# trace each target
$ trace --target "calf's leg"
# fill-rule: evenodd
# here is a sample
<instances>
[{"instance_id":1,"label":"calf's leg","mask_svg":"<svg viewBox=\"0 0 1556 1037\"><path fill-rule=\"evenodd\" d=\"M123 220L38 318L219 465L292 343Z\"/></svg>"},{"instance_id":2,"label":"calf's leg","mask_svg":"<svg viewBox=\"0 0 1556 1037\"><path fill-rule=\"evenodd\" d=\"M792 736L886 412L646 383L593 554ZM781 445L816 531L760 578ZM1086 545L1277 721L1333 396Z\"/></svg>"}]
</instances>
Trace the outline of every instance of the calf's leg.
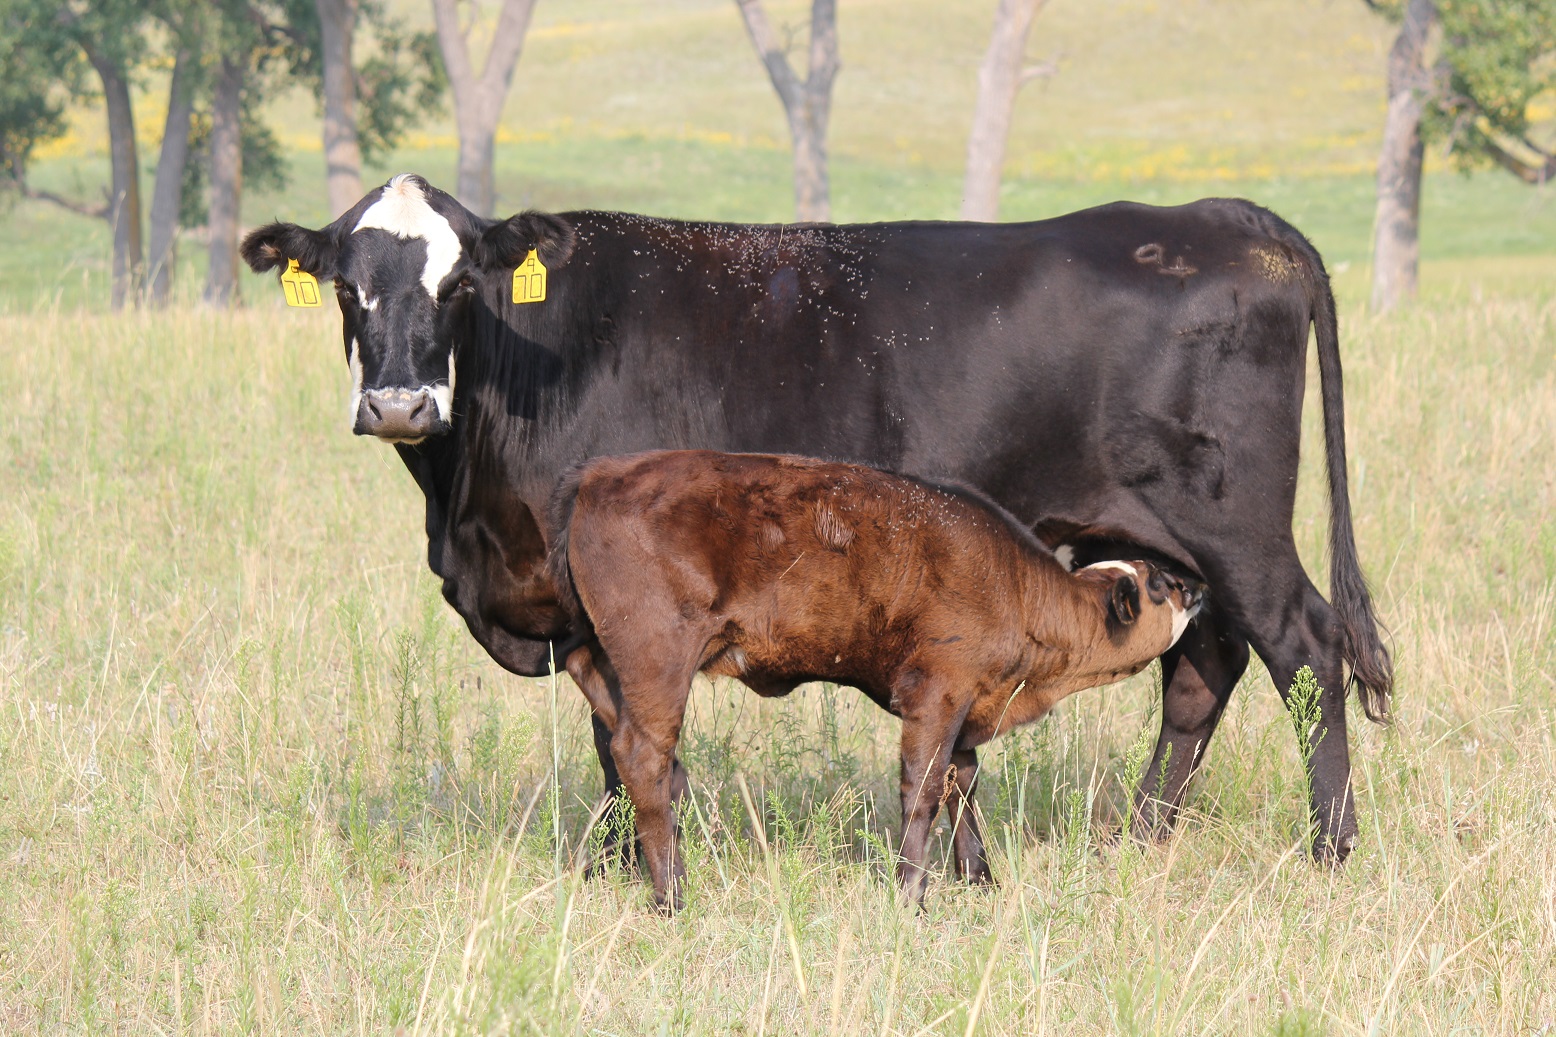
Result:
<instances>
[{"instance_id":1,"label":"calf's leg","mask_svg":"<svg viewBox=\"0 0 1556 1037\"><path fill-rule=\"evenodd\" d=\"M676 799L685 786L677 787L674 753L678 740L693 673L661 669L645 674L643 680L630 673L622 673L622 703L610 748L625 789L634 806L641 855L648 866L658 907L669 912L683 907L682 879L686 873L678 844L678 827L675 811Z\"/></svg>"},{"instance_id":2,"label":"calf's leg","mask_svg":"<svg viewBox=\"0 0 1556 1037\"><path fill-rule=\"evenodd\" d=\"M955 768L955 791L951 798L951 815L953 830L953 849L956 875L974 885L993 884L993 879L988 866L984 845L976 816L975 795L979 765L975 748L955 749L950 756L950 765Z\"/></svg>"},{"instance_id":3,"label":"calf's leg","mask_svg":"<svg viewBox=\"0 0 1556 1037\"><path fill-rule=\"evenodd\" d=\"M1135 838L1151 841L1167 838L1177 822L1188 788L1237 683L1246 668L1250 654L1247 642L1230 630L1225 618L1205 611L1188 627L1176 645L1162 656L1162 702L1161 729L1152 760L1135 792L1132 831Z\"/></svg>"},{"instance_id":4,"label":"calf's leg","mask_svg":"<svg viewBox=\"0 0 1556 1037\"><path fill-rule=\"evenodd\" d=\"M624 866L630 866L638 859L638 840L620 838L615 823L618 816L617 804L624 787L610 746L621 706L620 681L615 669L597 641L590 641L571 652L565 663L567 671L590 704L594 744L604 778L604 795L596 810L599 824L607 826L606 840L600 859L590 859L586 865L586 874L593 874L597 866L614 861ZM672 794L677 803L683 798L689 787L687 774L676 757L672 762Z\"/></svg>"},{"instance_id":5,"label":"calf's leg","mask_svg":"<svg viewBox=\"0 0 1556 1037\"><path fill-rule=\"evenodd\" d=\"M955 789L947 787L953 745L961 717L950 719L937 716L932 711L920 719L904 711L902 733L900 790L902 807L903 831L898 873L902 896L910 903L921 904L927 885L927 843L932 824L942 801L955 793Z\"/></svg>"}]
</instances>

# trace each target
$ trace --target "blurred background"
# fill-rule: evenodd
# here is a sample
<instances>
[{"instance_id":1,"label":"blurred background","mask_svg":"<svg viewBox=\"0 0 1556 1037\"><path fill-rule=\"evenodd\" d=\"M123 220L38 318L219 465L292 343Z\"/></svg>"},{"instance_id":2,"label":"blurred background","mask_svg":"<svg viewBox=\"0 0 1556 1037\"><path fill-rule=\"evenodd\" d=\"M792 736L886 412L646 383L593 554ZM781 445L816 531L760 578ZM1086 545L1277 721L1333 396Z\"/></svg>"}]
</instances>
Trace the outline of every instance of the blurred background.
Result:
<instances>
[{"instance_id":1,"label":"blurred background","mask_svg":"<svg viewBox=\"0 0 1556 1037\"><path fill-rule=\"evenodd\" d=\"M114 219L126 234L128 182L110 171L112 94L122 88L131 114L139 201L140 259L125 256L120 299L261 297L268 285L222 268L210 284L211 239L228 259L237 229L278 217L321 225L346 206L326 185L326 147L351 200L395 171L418 171L480 210L610 208L697 219L780 221L798 216L792 139L787 112L748 26L757 17L792 82L799 124L821 98L827 181L824 215L846 222L995 214L964 210L975 112L996 145L997 219L1035 219L1118 198L1173 204L1204 195L1243 195L1275 209L1311 236L1335 272L1342 300L1368 297L1394 48L1393 92L1412 95L1425 140L1419 239L1426 292L1525 278L1535 289L1556 271L1556 209L1544 180L1556 107L1551 97L1553 4L1529 0L1476 0L1454 4L1313 0L835 0L811 4L786 0L541 0L156 0L2 0L7 176L0 176L0 307L108 305L114 296ZM170 126L189 125L173 239L153 211ZM473 150L492 135L491 196L458 188L462 112ZM223 144L234 106L243 169L209 175ZM469 64L467 82L450 84L446 54L455 37ZM827 83L827 48L810 46L813 19L835 46L836 73ZM980 65L996 73L980 103ZM435 8L449 12L440 42Z\"/></svg>"}]
</instances>

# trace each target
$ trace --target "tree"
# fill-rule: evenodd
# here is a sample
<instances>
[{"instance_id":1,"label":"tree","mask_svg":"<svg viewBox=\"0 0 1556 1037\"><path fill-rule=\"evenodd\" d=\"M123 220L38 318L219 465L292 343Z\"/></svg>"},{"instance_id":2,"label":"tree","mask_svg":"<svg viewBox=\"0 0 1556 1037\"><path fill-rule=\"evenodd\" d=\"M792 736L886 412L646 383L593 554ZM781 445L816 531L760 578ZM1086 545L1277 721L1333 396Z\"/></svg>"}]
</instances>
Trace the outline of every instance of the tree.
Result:
<instances>
[{"instance_id":1,"label":"tree","mask_svg":"<svg viewBox=\"0 0 1556 1037\"><path fill-rule=\"evenodd\" d=\"M313 21L296 11L292 20L293 30L308 36L304 48L318 57L305 67L293 64L294 75L313 81L322 104L327 193L332 214L340 215L362 196L361 165L397 144L406 129L440 104L446 81L435 32L408 33L378 0L313 0ZM373 54L360 64L353 61L355 42L365 36L372 45Z\"/></svg>"},{"instance_id":2,"label":"tree","mask_svg":"<svg viewBox=\"0 0 1556 1037\"><path fill-rule=\"evenodd\" d=\"M327 193L331 215L336 217L351 207L362 195L361 172L362 156L357 126L357 89L352 60L353 37L359 10L358 0L314 0L320 31L320 55L322 67L323 135Z\"/></svg>"},{"instance_id":3,"label":"tree","mask_svg":"<svg viewBox=\"0 0 1556 1037\"><path fill-rule=\"evenodd\" d=\"M456 195L464 205L480 215L491 215L496 201L493 173L496 131L533 12L535 0L502 0L494 37L483 68L478 74L473 65L469 42L478 12L474 12L465 26L459 24L458 0L432 0L438 39L454 101L454 111L459 141Z\"/></svg>"},{"instance_id":4,"label":"tree","mask_svg":"<svg viewBox=\"0 0 1556 1037\"><path fill-rule=\"evenodd\" d=\"M783 105L793 144L796 210L798 220L823 222L831 219L828 158L826 141L833 83L840 67L836 29L836 0L816 0L812 1L807 78L800 80L769 23L760 0L735 0L754 46Z\"/></svg>"},{"instance_id":5,"label":"tree","mask_svg":"<svg viewBox=\"0 0 1556 1037\"><path fill-rule=\"evenodd\" d=\"M116 311L136 297L144 271L143 227L139 180L139 161L130 91L130 74L144 52L143 22L145 15L144 5L133 0L97 0L89 5L79 1L58 5L55 17L82 51L99 78L104 99L110 142L111 187L107 213L113 233L111 304Z\"/></svg>"},{"instance_id":6,"label":"tree","mask_svg":"<svg viewBox=\"0 0 1556 1037\"><path fill-rule=\"evenodd\" d=\"M1382 313L1415 294L1418 281L1418 248L1422 163L1427 142L1441 142L1460 169L1497 166L1534 185L1556 176L1556 152L1532 139L1530 111L1533 102L1556 87L1556 0L1365 0L1371 8L1399 21L1401 29L1390 52L1388 84L1389 102L1378 169L1372 308ZM1432 56L1434 31L1439 36Z\"/></svg>"},{"instance_id":7,"label":"tree","mask_svg":"<svg viewBox=\"0 0 1556 1037\"><path fill-rule=\"evenodd\" d=\"M1390 51L1388 66L1388 102L1377 174L1377 197L1375 213L1372 306L1379 313L1390 308L1402 298L1415 296L1418 287L1420 190L1424 151L1421 123L1428 100L1436 91L1433 80L1442 70L1427 67L1425 60L1428 36L1439 15L1433 0L1410 0L1403 13L1403 25Z\"/></svg>"},{"instance_id":8,"label":"tree","mask_svg":"<svg viewBox=\"0 0 1556 1037\"><path fill-rule=\"evenodd\" d=\"M205 4L198 0L174 0L163 4L157 15L168 25L174 56L162 142L155 174L150 212L147 299L154 306L166 305L170 298L176 263L177 234L197 96L203 77L201 66L205 31Z\"/></svg>"},{"instance_id":9,"label":"tree","mask_svg":"<svg viewBox=\"0 0 1556 1037\"><path fill-rule=\"evenodd\" d=\"M995 221L998 217L1000 181L1014 105L1019 89L1034 78L1054 73L1054 63L1023 67L1026 43L1031 25L1048 0L999 0L989 45L979 70L977 95L968 146L961 212L963 220Z\"/></svg>"}]
</instances>

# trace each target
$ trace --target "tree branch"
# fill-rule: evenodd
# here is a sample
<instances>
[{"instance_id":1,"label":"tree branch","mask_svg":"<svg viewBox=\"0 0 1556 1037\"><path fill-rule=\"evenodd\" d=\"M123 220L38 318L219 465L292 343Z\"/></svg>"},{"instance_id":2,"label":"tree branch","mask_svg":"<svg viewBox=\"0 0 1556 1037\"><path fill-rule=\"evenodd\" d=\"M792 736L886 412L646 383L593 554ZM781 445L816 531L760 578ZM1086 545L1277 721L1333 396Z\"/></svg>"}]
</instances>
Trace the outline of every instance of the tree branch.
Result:
<instances>
[{"instance_id":1,"label":"tree branch","mask_svg":"<svg viewBox=\"0 0 1556 1037\"><path fill-rule=\"evenodd\" d=\"M800 102L801 83L791 66L768 21L760 0L734 0L740 11L753 44L767 69L771 80L787 110L792 109Z\"/></svg>"},{"instance_id":2,"label":"tree branch","mask_svg":"<svg viewBox=\"0 0 1556 1037\"><path fill-rule=\"evenodd\" d=\"M1018 81L1018 88L1033 80L1040 78L1050 78L1056 75L1059 70L1059 60L1062 55L1056 55L1055 57L1026 67L1021 70Z\"/></svg>"},{"instance_id":3,"label":"tree branch","mask_svg":"<svg viewBox=\"0 0 1556 1037\"><path fill-rule=\"evenodd\" d=\"M94 208L87 204L62 196L50 191L34 189L20 178L12 174L9 178L11 186L26 198L49 202L76 214L90 218L107 220L111 213L111 207L106 203L100 207Z\"/></svg>"},{"instance_id":4,"label":"tree branch","mask_svg":"<svg viewBox=\"0 0 1556 1037\"><path fill-rule=\"evenodd\" d=\"M1543 160L1537 163L1526 161L1503 147L1488 135L1481 133L1482 145L1494 162L1526 183L1533 185L1540 185L1556 179L1556 156L1543 151L1526 140L1521 141Z\"/></svg>"},{"instance_id":5,"label":"tree branch","mask_svg":"<svg viewBox=\"0 0 1556 1037\"><path fill-rule=\"evenodd\" d=\"M506 92L523 47L536 0L503 0L503 6L482 78L489 87L500 84Z\"/></svg>"}]
</instances>

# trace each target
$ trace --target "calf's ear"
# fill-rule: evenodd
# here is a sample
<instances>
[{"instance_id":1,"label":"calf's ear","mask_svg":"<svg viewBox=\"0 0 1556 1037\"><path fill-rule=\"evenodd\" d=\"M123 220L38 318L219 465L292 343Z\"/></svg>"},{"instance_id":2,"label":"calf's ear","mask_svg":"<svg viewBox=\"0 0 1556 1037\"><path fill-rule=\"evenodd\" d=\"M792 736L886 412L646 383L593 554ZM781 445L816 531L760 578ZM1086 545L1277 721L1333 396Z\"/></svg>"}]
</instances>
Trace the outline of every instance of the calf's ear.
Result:
<instances>
[{"instance_id":1,"label":"calf's ear","mask_svg":"<svg viewBox=\"0 0 1556 1037\"><path fill-rule=\"evenodd\" d=\"M542 264L550 270L565 264L572 255L575 244L575 233L571 224L556 215L527 211L490 225L482 232L475 249L475 260L483 269L511 269L523 262L531 250L536 251Z\"/></svg>"},{"instance_id":2,"label":"calf's ear","mask_svg":"<svg viewBox=\"0 0 1556 1037\"><path fill-rule=\"evenodd\" d=\"M261 273L287 265L290 260L298 261L300 269L321 279L331 279L336 276L339 251L332 234L327 230L313 230L293 224L280 222L267 225L248 234L241 243L240 254L254 272Z\"/></svg>"},{"instance_id":3,"label":"calf's ear","mask_svg":"<svg viewBox=\"0 0 1556 1037\"><path fill-rule=\"evenodd\" d=\"M1140 590L1136 579L1129 575L1122 575L1114 582L1109 593L1109 606L1110 618L1120 626L1132 625L1137 619L1140 611Z\"/></svg>"}]
</instances>

